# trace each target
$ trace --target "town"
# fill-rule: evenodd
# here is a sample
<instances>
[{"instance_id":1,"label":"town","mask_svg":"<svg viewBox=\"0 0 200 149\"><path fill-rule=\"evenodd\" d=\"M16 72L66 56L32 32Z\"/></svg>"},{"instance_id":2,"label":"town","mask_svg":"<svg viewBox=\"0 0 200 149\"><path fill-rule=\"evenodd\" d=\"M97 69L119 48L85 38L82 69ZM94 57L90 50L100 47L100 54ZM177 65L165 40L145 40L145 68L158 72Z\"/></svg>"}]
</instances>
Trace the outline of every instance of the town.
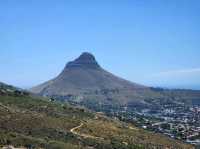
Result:
<instances>
[{"instance_id":1,"label":"town","mask_svg":"<svg viewBox=\"0 0 200 149\"><path fill-rule=\"evenodd\" d=\"M160 108L154 109L148 109L148 108L140 110L128 107L122 107L121 110L113 110L108 113L107 114L113 118L132 123L137 126L154 132L163 134L168 136L174 139L181 140L185 142L199 146L200 144L200 106L195 106L187 107L183 105L165 105Z\"/></svg>"}]
</instances>

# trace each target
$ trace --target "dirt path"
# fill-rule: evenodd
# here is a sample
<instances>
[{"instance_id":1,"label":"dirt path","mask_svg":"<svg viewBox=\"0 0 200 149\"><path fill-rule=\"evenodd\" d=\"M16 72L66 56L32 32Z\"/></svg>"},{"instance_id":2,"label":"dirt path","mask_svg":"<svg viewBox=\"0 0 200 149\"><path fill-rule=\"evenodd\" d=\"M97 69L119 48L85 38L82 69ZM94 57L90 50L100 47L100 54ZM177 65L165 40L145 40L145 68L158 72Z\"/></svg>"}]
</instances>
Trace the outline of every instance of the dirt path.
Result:
<instances>
[{"instance_id":1,"label":"dirt path","mask_svg":"<svg viewBox=\"0 0 200 149\"><path fill-rule=\"evenodd\" d=\"M80 125L71 129L70 132L76 135L86 138L97 139L104 140L104 138L92 136L92 135L80 133L76 130L80 128L85 124L81 123Z\"/></svg>"},{"instance_id":2,"label":"dirt path","mask_svg":"<svg viewBox=\"0 0 200 149\"><path fill-rule=\"evenodd\" d=\"M127 127L132 130L140 130L137 128L135 128L131 126Z\"/></svg>"},{"instance_id":3,"label":"dirt path","mask_svg":"<svg viewBox=\"0 0 200 149\"><path fill-rule=\"evenodd\" d=\"M19 148L15 148L14 146L10 145L9 146L5 146L1 149L28 149L23 147Z\"/></svg>"},{"instance_id":4,"label":"dirt path","mask_svg":"<svg viewBox=\"0 0 200 149\"><path fill-rule=\"evenodd\" d=\"M79 135L79 133L75 131L80 128L85 124L81 123L80 125L71 129L70 132L76 135Z\"/></svg>"},{"instance_id":5,"label":"dirt path","mask_svg":"<svg viewBox=\"0 0 200 149\"><path fill-rule=\"evenodd\" d=\"M91 135L78 132L78 128L79 129L84 126L84 123L81 123L81 124L71 129L70 132L76 135L86 138L97 139L104 140L104 138L100 137L93 136ZM128 129L134 130L138 130L138 129L131 126L129 126ZM98 119L99 118L97 114L95 117L95 119ZM88 124L88 121L87 122Z\"/></svg>"}]
</instances>

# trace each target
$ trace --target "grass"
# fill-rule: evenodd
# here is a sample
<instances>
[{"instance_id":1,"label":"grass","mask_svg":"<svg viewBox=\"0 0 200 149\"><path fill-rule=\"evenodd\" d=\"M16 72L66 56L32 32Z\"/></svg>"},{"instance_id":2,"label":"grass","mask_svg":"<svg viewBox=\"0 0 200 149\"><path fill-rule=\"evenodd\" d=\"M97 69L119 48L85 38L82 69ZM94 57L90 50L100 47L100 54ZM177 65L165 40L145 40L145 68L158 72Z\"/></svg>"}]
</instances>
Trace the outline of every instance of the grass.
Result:
<instances>
[{"instance_id":1,"label":"grass","mask_svg":"<svg viewBox=\"0 0 200 149\"><path fill-rule=\"evenodd\" d=\"M101 137L105 140L111 140L110 144L114 140L119 143L124 144L131 146L137 145L146 148L164 148L166 147L178 149L191 148L193 148L189 145L184 144L181 142L172 140L172 139L166 137L159 134L152 133L135 127L134 126L122 125L124 124L117 122L119 121L111 121L108 119L102 118L100 118L96 120L91 120L84 124L79 130L80 133L87 134L97 137Z\"/></svg>"},{"instance_id":2,"label":"grass","mask_svg":"<svg viewBox=\"0 0 200 149\"><path fill-rule=\"evenodd\" d=\"M57 149L89 149L93 148L98 149L137 149L159 147L171 147L175 149L183 148L188 149L193 148L193 146L167 138L161 135L156 134L139 129L133 126L131 127L136 129L130 129L127 124L117 121L111 119L101 115L98 115L83 108L75 107L65 104L57 102L51 102L48 98L44 98L30 95L20 95L12 93L0 95L0 145L2 146L7 144L11 144L17 147L24 146L33 146L34 148ZM86 138L73 134L70 130L75 127L79 126L82 122L84 125L77 131L92 136L105 138L102 140L100 139Z\"/></svg>"}]
</instances>

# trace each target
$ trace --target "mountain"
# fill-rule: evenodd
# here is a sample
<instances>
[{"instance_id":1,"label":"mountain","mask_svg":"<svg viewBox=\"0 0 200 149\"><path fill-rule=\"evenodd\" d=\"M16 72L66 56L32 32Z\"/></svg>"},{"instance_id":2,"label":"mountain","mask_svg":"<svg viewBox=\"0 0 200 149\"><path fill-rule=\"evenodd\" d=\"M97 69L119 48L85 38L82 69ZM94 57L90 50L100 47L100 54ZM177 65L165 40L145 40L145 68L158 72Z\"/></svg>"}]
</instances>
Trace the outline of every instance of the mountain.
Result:
<instances>
[{"instance_id":1,"label":"mountain","mask_svg":"<svg viewBox=\"0 0 200 149\"><path fill-rule=\"evenodd\" d=\"M140 129L131 124L112 119L100 113L95 113L81 107L76 107L66 104L54 101L49 98L41 97L30 94L23 94L16 90L10 91L9 86L4 85L4 94L0 94L0 148L1 148L7 145L11 145L22 149L26 148L27 149L143 149L156 148L185 149L193 149L194 146L175 140L169 138L162 135Z\"/></svg>"},{"instance_id":2,"label":"mountain","mask_svg":"<svg viewBox=\"0 0 200 149\"><path fill-rule=\"evenodd\" d=\"M131 101L137 101L144 102L140 99L142 99L141 93L146 92L146 94L152 93L151 92L150 88L131 82L116 76L109 72L103 69L98 63L93 55L89 53L85 52L86 53L81 54L78 58L73 61L68 63L62 72L55 78L47 82L33 88L30 90L33 92L41 95L58 97L59 96L67 99L70 97L76 97L82 100L87 99L99 99L100 102L114 102L122 104L126 104Z\"/></svg>"},{"instance_id":3,"label":"mountain","mask_svg":"<svg viewBox=\"0 0 200 149\"><path fill-rule=\"evenodd\" d=\"M17 94L21 93L26 94L28 94L28 92L19 88L15 87L11 85L8 85L4 83L0 82L0 95L9 94L13 94L13 93Z\"/></svg>"},{"instance_id":4,"label":"mountain","mask_svg":"<svg viewBox=\"0 0 200 149\"><path fill-rule=\"evenodd\" d=\"M9 90L16 90L19 89L11 85L8 85L4 83L0 82L0 90L6 89Z\"/></svg>"},{"instance_id":5,"label":"mountain","mask_svg":"<svg viewBox=\"0 0 200 149\"><path fill-rule=\"evenodd\" d=\"M83 53L80 57L73 61L68 63L64 69L59 76L54 79L47 82L39 86L32 89L32 91L36 93L40 93L49 95L53 95L58 94L65 95L73 93L78 93L96 90L109 89L114 89L118 88L121 89L127 88L134 89L146 88L144 86L133 83L130 82L115 76L112 74L106 71L96 62L95 58L92 54L88 53Z\"/></svg>"},{"instance_id":6,"label":"mountain","mask_svg":"<svg viewBox=\"0 0 200 149\"><path fill-rule=\"evenodd\" d=\"M41 95L46 96L53 97L60 100L65 101L71 101L80 104L85 105L90 108L95 109L106 106L110 107L121 106L144 107L151 106L155 107L156 105L159 109L160 103L181 102L192 104L195 103L200 104L200 91L186 90L170 90L157 88L147 87L146 86L131 82L116 76L113 74L103 69L98 63L93 55L86 52L81 54L78 58L71 62L67 63L63 71L55 78L31 89L31 92Z\"/></svg>"}]
</instances>

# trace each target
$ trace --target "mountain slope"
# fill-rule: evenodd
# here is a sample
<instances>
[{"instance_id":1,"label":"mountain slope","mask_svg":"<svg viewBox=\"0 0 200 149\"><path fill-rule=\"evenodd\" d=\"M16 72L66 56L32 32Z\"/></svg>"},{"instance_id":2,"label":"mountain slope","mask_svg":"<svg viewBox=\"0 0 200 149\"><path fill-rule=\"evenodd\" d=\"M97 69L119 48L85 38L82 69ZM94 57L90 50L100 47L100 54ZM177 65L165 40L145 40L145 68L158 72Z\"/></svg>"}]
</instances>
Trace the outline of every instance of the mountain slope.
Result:
<instances>
[{"instance_id":1,"label":"mountain slope","mask_svg":"<svg viewBox=\"0 0 200 149\"><path fill-rule=\"evenodd\" d=\"M8 85L4 83L0 82L0 87L1 91L4 90L9 90L11 91L14 90L12 91L16 90L20 90L20 89L15 87L11 85Z\"/></svg>"},{"instance_id":2,"label":"mountain slope","mask_svg":"<svg viewBox=\"0 0 200 149\"><path fill-rule=\"evenodd\" d=\"M96 61L94 56L89 53L83 53L80 57L73 61L68 63L65 68L58 77L31 89L32 92L42 95L49 96L62 96L67 99L69 97L75 97L79 96L82 99L98 99L102 102L109 102L113 100L118 103L123 104L127 104L128 102L133 100L142 102L143 97L142 94L144 91L146 95L153 93L148 87L127 81L112 74L103 69Z\"/></svg>"},{"instance_id":3,"label":"mountain slope","mask_svg":"<svg viewBox=\"0 0 200 149\"><path fill-rule=\"evenodd\" d=\"M136 83L133 83L126 80L116 76L109 72L103 69L97 62L92 54L88 53L83 53L80 57L71 62L67 63L67 64L63 71L55 78L31 89L31 92L44 96L54 97L59 100L69 101L84 105L93 109L100 107L111 106L125 106L130 105L133 107L153 107L161 103L170 102L180 102L188 104L200 104L200 91L186 90L170 90L147 87Z\"/></svg>"},{"instance_id":4,"label":"mountain slope","mask_svg":"<svg viewBox=\"0 0 200 149\"><path fill-rule=\"evenodd\" d=\"M106 71L102 68L99 65L96 61L94 56L89 53L83 53L79 58L74 61L68 63L63 71L59 76L54 79L50 81L32 89L32 91L37 92L35 93L45 92L49 92L49 94L61 94L59 93L66 94L71 92L80 92L79 88L80 89L90 90L99 89L109 88L113 89L118 88L122 89L127 87L128 88L145 88L145 87L125 80L115 76L112 74Z\"/></svg>"},{"instance_id":5,"label":"mountain slope","mask_svg":"<svg viewBox=\"0 0 200 149\"><path fill-rule=\"evenodd\" d=\"M181 142L156 134L137 128L131 124L123 123L119 121L111 119L101 114L91 112L85 109L78 107L73 107L66 104L55 102L49 99L21 93L16 95L15 92L4 92L6 93L0 96L0 147L9 144L19 147L22 146L27 147L51 149L114 149L118 148L123 149L163 148L182 149L191 149L194 147Z\"/></svg>"}]
</instances>

